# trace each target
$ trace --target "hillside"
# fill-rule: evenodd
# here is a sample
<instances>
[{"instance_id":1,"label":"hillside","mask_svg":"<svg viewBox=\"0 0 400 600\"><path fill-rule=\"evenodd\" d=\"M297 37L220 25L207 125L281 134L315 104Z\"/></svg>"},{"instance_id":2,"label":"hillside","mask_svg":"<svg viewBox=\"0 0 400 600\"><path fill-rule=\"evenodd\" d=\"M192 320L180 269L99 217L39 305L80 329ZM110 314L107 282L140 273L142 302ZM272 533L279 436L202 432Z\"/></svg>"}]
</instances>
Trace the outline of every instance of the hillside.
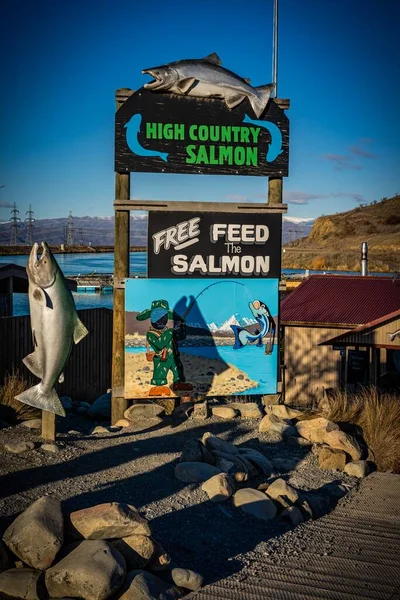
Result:
<instances>
[{"instance_id":1,"label":"hillside","mask_svg":"<svg viewBox=\"0 0 400 600\"><path fill-rule=\"evenodd\" d=\"M369 271L390 271L399 270L400 266L400 194L395 197L366 205L362 205L350 211L320 217L316 219L309 235L284 245L283 262L283 268L354 270L360 270L360 246L363 241L368 242L369 250Z\"/></svg>"}]
</instances>

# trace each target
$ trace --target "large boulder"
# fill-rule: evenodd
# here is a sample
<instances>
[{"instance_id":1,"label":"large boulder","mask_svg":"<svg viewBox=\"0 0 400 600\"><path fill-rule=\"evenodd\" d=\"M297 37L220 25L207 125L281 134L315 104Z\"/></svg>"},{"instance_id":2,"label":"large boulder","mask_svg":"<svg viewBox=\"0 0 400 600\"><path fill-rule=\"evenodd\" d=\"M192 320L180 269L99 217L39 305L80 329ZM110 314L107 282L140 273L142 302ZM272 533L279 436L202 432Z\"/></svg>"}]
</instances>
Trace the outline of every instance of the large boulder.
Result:
<instances>
[{"instance_id":1,"label":"large boulder","mask_svg":"<svg viewBox=\"0 0 400 600\"><path fill-rule=\"evenodd\" d=\"M238 402L233 404L232 402L231 407L239 412L241 417L246 419L261 418L264 414L262 410L259 405L255 402L248 402L244 403Z\"/></svg>"},{"instance_id":2,"label":"large boulder","mask_svg":"<svg viewBox=\"0 0 400 600\"><path fill-rule=\"evenodd\" d=\"M283 519L287 520L294 526L296 526L300 524L304 521L304 518L300 509L296 506L292 506L285 508L282 512L280 516Z\"/></svg>"},{"instance_id":3,"label":"large boulder","mask_svg":"<svg viewBox=\"0 0 400 600\"><path fill-rule=\"evenodd\" d=\"M89 508L76 511L70 514L70 519L74 533L78 533L80 537L91 540L99 540L121 538L133 535L141 535L150 536L150 528L146 519L142 517L134 506L122 503L113 502L94 506Z\"/></svg>"},{"instance_id":4,"label":"large boulder","mask_svg":"<svg viewBox=\"0 0 400 600\"><path fill-rule=\"evenodd\" d=\"M277 416L272 413L269 413L263 417L259 425L259 431L272 434L277 434L283 436L292 430L293 433L297 433L293 429L290 421L286 419L285 420Z\"/></svg>"},{"instance_id":5,"label":"large boulder","mask_svg":"<svg viewBox=\"0 0 400 600\"><path fill-rule=\"evenodd\" d=\"M233 408L228 406L217 406L212 408L212 415L226 420L231 420L238 416L239 412Z\"/></svg>"},{"instance_id":6,"label":"large boulder","mask_svg":"<svg viewBox=\"0 0 400 600\"><path fill-rule=\"evenodd\" d=\"M177 586L194 591L198 590L202 586L203 582L203 576L196 572L188 569L174 568L171 572L172 579Z\"/></svg>"},{"instance_id":7,"label":"large boulder","mask_svg":"<svg viewBox=\"0 0 400 600\"><path fill-rule=\"evenodd\" d=\"M125 582L118 595L119 600L176 600L182 596L180 590L174 585L167 583L155 575L146 571L134 570L127 574Z\"/></svg>"},{"instance_id":8,"label":"large boulder","mask_svg":"<svg viewBox=\"0 0 400 600\"><path fill-rule=\"evenodd\" d=\"M41 570L48 568L53 562L63 543L64 537L64 524L60 501L49 496L45 496L40 498L14 520L4 534L3 539L8 548L25 563L31 567Z\"/></svg>"},{"instance_id":9,"label":"large boulder","mask_svg":"<svg viewBox=\"0 0 400 600\"><path fill-rule=\"evenodd\" d=\"M234 506L240 508L245 512L260 520L268 521L273 519L276 515L277 511L276 507L273 501L268 498L263 492L252 488L243 488L235 493L233 500Z\"/></svg>"},{"instance_id":10,"label":"large boulder","mask_svg":"<svg viewBox=\"0 0 400 600\"><path fill-rule=\"evenodd\" d=\"M139 419L146 418L157 418L161 417L165 415L165 408L159 405L154 403L149 402L147 403L136 403L131 405L124 413L125 418L132 422Z\"/></svg>"},{"instance_id":11,"label":"large boulder","mask_svg":"<svg viewBox=\"0 0 400 600\"><path fill-rule=\"evenodd\" d=\"M310 420L306 420L298 421L295 426L297 431L300 436L313 443L324 443L326 434L333 431L339 431L339 426L334 422L322 417L318 417Z\"/></svg>"},{"instance_id":12,"label":"large boulder","mask_svg":"<svg viewBox=\"0 0 400 600\"><path fill-rule=\"evenodd\" d=\"M233 480L231 476L226 473L221 473L216 475L215 475L205 482L202 486L202 490L206 492L209 498L213 502L223 502L231 497L235 490L235 485Z\"/></svg>"},{"instance_id":13,"label":"large boulder","mask_svg":"<svg viewBox=\"0 0 400 600\"><path fill-rule=\"evenodd\" d=\"M282 478L278 478L267 488L266 493L269 497L275 499L281 496L288 498L290 502L294 504L299 501L299 493Z\"/></svg>"},{"instance_id":14,"label":"large boulder","mask_svg":"<svg viewBox=\"0 0 400 600\"><path fill-rule=\"evenodd\" d=\"M4 443L4 449L9 452L15 454L22 454L34 449L35 447L35 443L31 441L10 441Z\"/></svg>"},{"instance_id":15,"label":"large boulder","mask_svg":"<svg viewBox=\"0 0 400 600\"><path fill-rule=\"evenodd\" d=\"M127 568L127 570L142 569L151 561L156 552L156 545L152 538L144 535L133 535L124 538L112 540L109 543L120 552L125 559Z\"/></svg>"},{"instance_id":16,"label":"large boulder","mask_svg":"<svg viewBox=\"0 0 400 600\"><path fill-rule=\"evenodd\" d=\"M126 575L125 561L122 555L114 548L102 540L85 540L81 544L58 563L46 571L45 582L50 597L57 598L69 597L80 598L87 600L105 600L118 590L123 583Z\"/></svg>"},{"instance_id":17,"label":"large boulder","mask_svg":"<svg viewBox=\"0 0 400 600\"><path fill-rule=\"evenodd\" d=\"M240 458L244 458L251 463L255 465L257 469L261 471L266 477L270 477L273 469L272 463L260 452L254 449L250 448L239 448Z\"/></svg>"},{"instance_id":18,"label":"large boulder","mask_svg":"<svg viewBox=\"0 0 400 600\"><path fill-rule=\"evenodd\" d=\"M271 406L267 408L268 413L273 414L281 419L296 419L302 416L302 411L295 409L291 408L284 404L277 404Z\"/></svg>"},{"instance_id":19,"label":"large boulder","mask_svg":"<svg viewBox=\"0 0 400 600\"><path fill-rule=\"evenodd\" d=\"M185 483L200 483L206 481L215 475L216 475L222 472L215 466L201 462L181 462L176 465L174 473L176 478Z\"/></svg>"},{"instance_id":20,"label":"large boulder","mask_svg":"<svg viewBox=\"0 0 400 600\"><path fill-rule=\"evenodd\" d=\"M88 410L86 414L91 417L95 419L111 419L111 393L106 393L95 400Z\"/></svg>"},{"instance_id":21,"label":"large boulder","mask_svg":"<svg viewBox=\"0 0 400 600\"><path fill-rule=\"evenodd\" d=\"M323 447L318 455L318 460L320 468L326 470L344 470L346 463L346 453L341 450L337 450L332 448L327 447Z\"/></svg>"},{"instance_id":22,"label":"large boulder","mask_svg":"<svg viewBox=\"0 0 400 600\"><path fill-rule=\"evenodd\" d=\"M238 454L239 452L238 448L233 444L222 439L206 431L202 438L203 443L210 452L219 451L228 454Z\"/></svg>"},{"instance_id":23,"label":"large boulder","mask_svg":"<svg viewBox=\"0 0 400 600\"><path fill-rule=\"evenodd\" d=\"M327 444L332 448L342 450L351 456L353 461L357 461L361 459L363 453L361 448L359 444L355 438L348 434L342 431L338 430L333 430L326 433L322 441Z\"/></svg>"},{"instance_id":24,"label":"large boulder","mask_svg":"<svg viewBox=\"0 0 400 600\"><path fill-rule=\"evenodd\" d=\"M14 568L0 573L0 598L14 598L26 600L42 600L47 597L44 584L42 571L29 568Z\"/></svg>"},{"instance_id":25,"label":"large boulder","mask_svg":"<svg viewBox=\"0 0 400 600\"><path fill-rule=\"evenodd\" d=\"M203 462L203 454L202 450L203 444L199 440L195 439L188 439L184 444L182 451L182 454L180 458L180 462Z\"/></svg>"},{"instance_id":26,"label":"large boulder","mask_svg":"<svg viewBox=\"0 0 400 600\"><path fill-rule=\"evenodd\" d=\"M0 572L4 571L10 568L11 566L11 560L7 548L4 543L0 540Z\"/></svg>"}]
</instances>

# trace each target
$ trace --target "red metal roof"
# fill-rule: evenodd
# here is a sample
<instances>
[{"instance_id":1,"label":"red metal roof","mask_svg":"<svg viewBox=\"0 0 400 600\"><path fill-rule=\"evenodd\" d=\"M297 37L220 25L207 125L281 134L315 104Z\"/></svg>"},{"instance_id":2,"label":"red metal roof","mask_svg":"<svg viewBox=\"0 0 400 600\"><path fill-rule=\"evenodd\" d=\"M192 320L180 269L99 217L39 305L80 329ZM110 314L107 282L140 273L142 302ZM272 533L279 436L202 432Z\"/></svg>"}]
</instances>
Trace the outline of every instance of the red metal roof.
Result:
<instances>
[{"instance_id":1,"label":"red metal roof","mask_svg":"<svg viewBox=\"0 0 400 600\"><path fill-rule=\"evenodd\" d=\"M400 278L327 275L311 275L282 302L280 319L284 323L325 324L354 326L369 323L386 315L400 309Z\"/></svg>"}]
</instances>

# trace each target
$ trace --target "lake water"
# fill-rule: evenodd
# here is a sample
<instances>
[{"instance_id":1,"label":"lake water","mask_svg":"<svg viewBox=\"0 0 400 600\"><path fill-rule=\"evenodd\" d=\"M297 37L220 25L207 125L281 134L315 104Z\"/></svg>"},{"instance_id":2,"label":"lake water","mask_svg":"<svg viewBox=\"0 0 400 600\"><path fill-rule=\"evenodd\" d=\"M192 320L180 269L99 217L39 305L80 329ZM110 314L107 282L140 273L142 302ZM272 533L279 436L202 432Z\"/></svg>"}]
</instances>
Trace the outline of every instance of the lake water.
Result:
<instances>
[{"instance_id":1,"label":"lake water","mask_svg":"<svg viewBox=\"0 0 400 600\"><path fill-rule=\"evenodd\" d=\"M113 273L114 269L114 256L112 252L108 253L55 254L57 260L61 269L66 276L73 275L82 275L90 273ZM112 292L101 293L97 292L91 293L74 293L75 302L78 309L82 309L100 307L112 308ZM130 272L131 276L145 276L147 267L146 252L136 252L130 254ZM20 315L29 314L28 296L24 294L14 294L14 315ZM12 255L10 256L0 256L0 265L11 263L26 267L28 255ZM304 275L304 271L291 269L283 269L283 273L287 275L291 275L300 273ZM353 272L335 272L335 274L355 275L361 273ZM308 273L313 274L323 273L323 271L310 271ZM391 274L377 274L375 275L387 276L391 276Z\"/></svg>"}]
</instances>

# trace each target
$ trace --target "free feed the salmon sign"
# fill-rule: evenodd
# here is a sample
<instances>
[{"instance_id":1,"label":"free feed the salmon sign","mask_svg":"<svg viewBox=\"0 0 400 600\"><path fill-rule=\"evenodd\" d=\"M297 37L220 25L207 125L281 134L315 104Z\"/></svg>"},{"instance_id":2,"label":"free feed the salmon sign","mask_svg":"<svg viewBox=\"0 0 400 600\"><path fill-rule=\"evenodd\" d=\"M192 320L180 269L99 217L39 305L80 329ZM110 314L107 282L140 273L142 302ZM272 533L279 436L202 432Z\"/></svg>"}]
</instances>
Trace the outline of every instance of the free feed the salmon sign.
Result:
<instances>
[{"instance_id":1,"label":"free feed the salmon sign","mask_svg":"<svg viewBox=\"0 0 400 600\"><path fill-rule=\"evenodd\" d=\"M115 142L115 171L120 172L153 172L207 174L275 176L288 176L289 132L289 121L284 112L270 96L274 86L271 84L255 87L247 80L222 67L219 58L214 54L199 60L185 60L143 70L154 79L129 97L116 113Z\"/></svg>"},{"instance_id":2,"label":"free feed the salmon sign","mask_svg":"<svg viewBox=\"0 0 400 600\"><path fill-rule=\"evenodd\" d=\"M148 230L148 278L205 278L214 277L241 278L258 277L279 279L281 270L281 236L282 218L281 214L216 213L170 212L150 211Z\"/></svg>"}]
</instances>

